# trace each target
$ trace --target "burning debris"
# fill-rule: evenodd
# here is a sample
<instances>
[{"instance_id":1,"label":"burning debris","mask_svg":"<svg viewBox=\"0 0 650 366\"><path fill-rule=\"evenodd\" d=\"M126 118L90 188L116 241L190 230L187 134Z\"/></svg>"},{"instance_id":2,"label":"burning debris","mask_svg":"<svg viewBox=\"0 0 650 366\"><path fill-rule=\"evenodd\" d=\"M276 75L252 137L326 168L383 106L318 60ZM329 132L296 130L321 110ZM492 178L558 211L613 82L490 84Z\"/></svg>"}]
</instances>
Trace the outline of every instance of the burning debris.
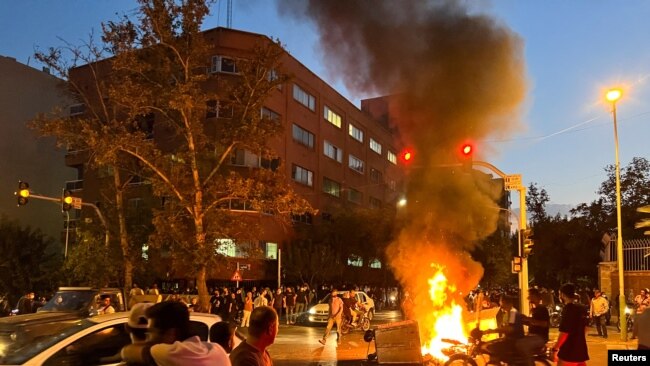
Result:
<instances>
[{"instance_id":1,"label":"burning debris","mask_svg":"<svg viewBox=\"0 0 650 366\"><path fill-rule=\"evenodd\" d=\"M457 174L440 166L457 163L454 157L458 147L465 141L481 142L482 160L491 150L484 140L508 135L520 126L519 116L527 87L526 83L522 40L505 26L489 16L467 8L459 1L395 1L359 0L353 1L279 0L279 9L288 15L313 21L319 29L322 47L331 75L342 79L350 90L358 95L380 94L391 95L391 120L398 126L403 144L414 147L419 161L408 178L408 224L386 253L397 277L413 298L413 313L420 326L421 339L426 339L422 352L442 359L443 337L466 342L468 317L463 314L463 295L476 286L483 275L483 268L467 254L481 240L495 231L499 211L495 203L498 194L487 189L489 178L478 179L476 174Z\"/></svg>"}]
</instances>

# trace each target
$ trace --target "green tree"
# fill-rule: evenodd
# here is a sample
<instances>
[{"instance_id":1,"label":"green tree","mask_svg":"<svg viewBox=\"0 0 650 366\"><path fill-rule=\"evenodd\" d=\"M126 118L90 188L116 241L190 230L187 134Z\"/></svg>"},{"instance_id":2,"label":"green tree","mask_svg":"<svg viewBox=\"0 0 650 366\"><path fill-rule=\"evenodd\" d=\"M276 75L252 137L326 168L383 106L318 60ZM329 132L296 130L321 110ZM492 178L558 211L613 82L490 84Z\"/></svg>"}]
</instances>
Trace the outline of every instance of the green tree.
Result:
<instances>
[{"instance_id":1,"label":"green tree","mask_svg":"<svg viewBox=\"0 0 650 366\"><path fill-rule=\"evenodd\" d=\"M27 291L34 291L40 294L48 293L56 287L60 278L59 270L63 260L61 247L51 238L45 236L39 231L35 231L28 227L22 227L16 222L2 216L0 220L0 267L0 293L8 294L13 304Z\"/></svg>"},{"instance_id":2,"label":"green tree","mask_svg":"<svg viewBox=\"0 0 650 366\"><path fill-rule=\"evenodd\" d=\"M245 205L259 213L274 213L276 219L286 220L292 212L302 213L310 209L306 201L294 194L283 167L276 168L276 154L268 147L269 140L280 133L283 125L270 115L261 113L267 98L288 80L288 76L281 74L281 59L285 53L280 44L264 38L247 54L238 55L235 74L209 74L213 45L199 29L209 12L209 1L140 0L139 18L134 22L127 17L103 25L101 50L108 50L112 57L93 64L72 69L69 80L94 91L83 99L97 110L111 112L78 121L88 146L104 161L111 162L135 160L140 168L139 176L151 182L153 191L165 204L154 212L152 244L169 250L173 259L196 271L186 275L195 276L202 303L207 306L208 296L206 282L208 266L219 265L215 253L219 238L236 238L240 235L254 237L258 231L253 227L241 228L248 221L236 219L242 215L229 210L231 204ZM235 170L226 164L235 152L244 150L257 155L271 169ZM206 123L206 115L211 112L219 113L218 123ZM57 58L56 52L51 52L52 58Z\"/></svg>"}]
</instances>

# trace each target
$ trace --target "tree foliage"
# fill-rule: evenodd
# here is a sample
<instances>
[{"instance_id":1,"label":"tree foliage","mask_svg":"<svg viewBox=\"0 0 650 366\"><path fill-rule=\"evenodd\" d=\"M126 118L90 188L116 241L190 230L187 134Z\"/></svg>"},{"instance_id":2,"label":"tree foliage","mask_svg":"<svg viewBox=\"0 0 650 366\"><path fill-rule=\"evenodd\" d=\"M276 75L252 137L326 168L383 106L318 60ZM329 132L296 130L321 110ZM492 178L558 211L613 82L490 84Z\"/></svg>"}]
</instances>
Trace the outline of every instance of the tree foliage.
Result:
<instances>
[{"instance_id":1,"label":"tree foliage","mask_svg":"<svg viewBox=\"0 0 650 366\"><path fill-rule=\"evenodd\" d=\"M61 248L53 239L45 236L39 231L35 231L28 227L22 227L16 222L1 216L0 221L0 268L0 294L8 294L13 304L27 291L34 291L43 295L57 287L60 273L59 269L63 260Z\"/></svg>"},{"instance_id":2,"label":"tree foliage","mask_svg":"<svg viewBox=\"0 0 650 366\"><path fill-rule=\"evenodd\" d=\"M135 22L126 17L120 20L103 24L102 47L89 46L90 57L78 56L80 60L95 58L100 59L107 52L113 57L72 69L68 81L73 85L79 99L89 107L84 117L74 119L75 128L83 137L65 135L71 139L79 139L92 150L100 162L133 162L138 169L137 176L151 183L152 191L164 203L155 209L153 222L155 230L150 239L152 245L170 250L173 258L196 270L186 276L196 276L198 289L203 302L207 303L206 267L219 264L215 253L218 238L232 238L243 234L253 237L256 233L253 227L241 228L250 221L236 219L243 214L233 213L229 208L233 202L246 205L258 213L273 213L275 218L285 221L292 212L302 213L310 209L306 201L294 194L283 169L234 169L228 165L233 152L244 150L254 153L270 166L276 155L267 143L282 130L281 122L261 112L264 102L289 79L281 73L281 59L286 54L280 44L263 37L248 53L237 56L235 74L208 73L215 47L200 30L204 18L208 15L210 1L140 0L139 16ZM228 113L213 121L205 121L208 112ZM57 59L58 53L54 50L41 59Z\"/></svg>"}]
</instances>

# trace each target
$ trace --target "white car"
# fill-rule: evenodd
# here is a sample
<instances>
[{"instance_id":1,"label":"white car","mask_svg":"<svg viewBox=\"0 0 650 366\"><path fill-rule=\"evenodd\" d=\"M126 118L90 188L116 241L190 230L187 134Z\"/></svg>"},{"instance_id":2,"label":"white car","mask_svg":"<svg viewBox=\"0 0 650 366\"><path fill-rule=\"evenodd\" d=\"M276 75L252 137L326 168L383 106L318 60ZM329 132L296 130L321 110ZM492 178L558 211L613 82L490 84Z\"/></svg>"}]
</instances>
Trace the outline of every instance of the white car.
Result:
<instances>
[{"instance_id":1,"label":"white car","mask_svg":"<svg viewBox=\"0 0 650 366\"><path fill-rule=\"evenodd\" d=\"M329 308L330 294L328 294L317 304L308 309L307 313L302 318L303 321L307 323L327 323L329 315ZM368 312L368 317L371 321L374 316L375 309L374 300L364 292L360 291L356 291L356 297L357 301L362 303ZM339 291L339 297L343 298L343 294L348 291Z\"/></svg>"},{"instance_id":2,"label":"white car","mask_svg":"<svg viewBox=\"0 0 650 366\"><path fill-rule=\"evenodd\" d=\"M124 345L131 343L129 333L124 329L130 312L120 312L80 319L62 319L46 313L40 313L17 316L0 319L0 365L51 366L66 366L117 365L121 361L110 358L118 354ZM190 313L191 333L201 336L199 337L207 342L210 328L222 319L218 316L210 314L198 313Z\"/></svg>"}]
</instances>

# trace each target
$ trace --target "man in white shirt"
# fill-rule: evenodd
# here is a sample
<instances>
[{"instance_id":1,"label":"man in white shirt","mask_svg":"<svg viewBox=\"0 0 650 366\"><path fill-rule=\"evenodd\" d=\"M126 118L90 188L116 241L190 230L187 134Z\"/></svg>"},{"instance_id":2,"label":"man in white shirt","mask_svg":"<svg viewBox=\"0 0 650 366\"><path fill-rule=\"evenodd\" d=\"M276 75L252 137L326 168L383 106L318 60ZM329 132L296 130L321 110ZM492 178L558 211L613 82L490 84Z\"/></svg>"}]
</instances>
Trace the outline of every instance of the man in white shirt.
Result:
<instances>
[{"instance_id":1,"label":"man in white shirt","mask_svg":"<svg viewBox=\"0 0 650 366\"><path fill-rule=\"evenodd\" d=\"M110 314L115 313L115 310L113 306L112 308L110 295L106 295L102 296L102 303L99 308L98 310L98 314Z\"/></svg>"},{"instance_id":2,"label":"man in white shirt","mask_svg":"<svg viewBox=\"0 0 650 366\"><path fill-rule=\"evenodd\" d=\"M143 344L133 344L125 346L122 350L122 360L129 363L164 366L179 366L183 365L204 366L230 366L231 364L227 354L223 348L217 344L201 341L199 337L190 335L190 325L189 312L186 306L178 302L161 302L150 307L145 311L148 319L148 334L149 340Z\"/></svg>"},{"instance_id":3,"label":"man in white shirt","mask_svg":"<svg viewBox=\"0 0 650 366\"><path fill-rule=\"evenodd\" d=\"M604 338L608 337L607 333L607 329L605 323L605 317L608 311L609 307L609 303L607 299L603 297L599 289L594 289L594 296L591 301L590 306L590 316L593 320L595 324L598 335Z\"/></svg>"}]
</instances>

